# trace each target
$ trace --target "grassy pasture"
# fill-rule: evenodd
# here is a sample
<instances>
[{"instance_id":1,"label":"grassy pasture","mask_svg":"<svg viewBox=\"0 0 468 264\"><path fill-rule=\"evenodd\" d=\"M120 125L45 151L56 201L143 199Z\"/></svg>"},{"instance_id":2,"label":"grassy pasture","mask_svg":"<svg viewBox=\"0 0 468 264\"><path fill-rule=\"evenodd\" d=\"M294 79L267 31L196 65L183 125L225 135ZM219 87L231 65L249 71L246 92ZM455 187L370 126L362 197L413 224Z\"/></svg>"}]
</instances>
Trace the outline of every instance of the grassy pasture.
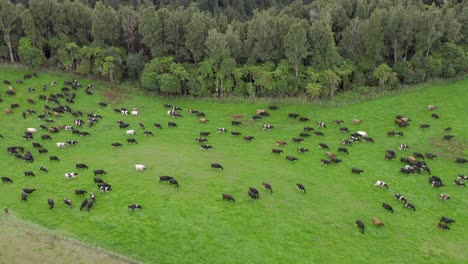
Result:
<instances>
[{"instance_id":1,"label":"grassy pasture","mask_svg":"<svg viewBox=\"0 0 468 264\"><path fill-rule=\"evenodd\" d=\"M467 174L466 165L454 163L454 157L466 155L468 114L467 99L467 79L453 83L428 87L370 101L338 107L321 107L313 105L279 103L280 109L258 122L249 121L257 109L267 109L267 103L220 102L185 98L166 99L147 95L129 88L108 88L100 83L93 96L86 95L83 88L77 91L76 104L67 104L74 110L103 115L95 127L79 129L91 133L91 137L80 137L65 131L52 135L50 142L40 140L41 130L32 141L41 143L50 153L40 155L22 135L26 128L45 124L32 114L23 119L21 112L26 109L44 110L44 102L37 100L35 105L28 105L26 98L37 99L39 94L58 93L67 76L42 73L36 78L25 80L22 86L13 81L27 72L1 67L0 80L9 79L17 92L16 96L6 96L7 85L1 84L2 109L9 108L13 102L21 105L12 115L0 113L2 139L0 157L1 175L12 177L14 184L0 184L0 207L8 207L15 215L70 237L150 263L446 263L463 263L468 257L465 249L468 217L467 189L451 184L458 174ZM434 190L427 182L428 174L404 175L398 170L405 165L399 162L399 157L406 157L415 151L437 153L437 159L427 161L433 175L439 176L447 186ZM352 131L364 130L375 139L375 143L357 143L349 148L349 156L337 152L341 140L350 136L339 132L334 119L345 119L344 125ZM75 188L96 192L97 203L90 213L77 209L84 198L74 194ZM34 154L35 163L25 163L6 152L6 146L23 145ZM109 173L101 177L112 186L113 192L101 194L93 182L93 169L104 169ZM325 166L319 163L327 151L317 148L317 143L326 143L344 162ZM325 133L325 137L309 137L299 144L291 142L293 137L298 137L304 126L312 126ZM127 145L125 129L118 129L117 120L123 120L136 130L137 145ZM167 116L163 102L183 107L183 118L175 120ZM208 143L215 148L204 152L195 141L201 131L209 131ZM123 116L112 111L114 107L137 107L142 116ZM450 231L439 230L436 226L441 215L456 219ZM392 123L397 113L413 119L409 127L400 129ZM416 213L407 209L392 196L394 192L402 193L416 208ZM187 113L188 108L204 111L210 121L203 124ZM179 181L180 189L158 181L160 175L171 175ZM270 153L277 140L285 140L289 143L278 156ZM21 189L26 187L38 189L24 204L20 200ZM77 146L58 149L54 143L69 139L78 140ZM250 200L246 193L250 185L261 191L260 200ZM64 115L48 126L62 124L73 125L73 116ZM440 119L431 119L431 112L424 108L429 104L437 104ZM286 117L291 111L312 119L304 123ZM230 136L231 130L255 137L252 142ZM383 160L386 148L397 151L397 160ZM452 127L453 141L442 141L446 126ZM353 224L359 218L367 225L363 236ZM391 187L387 190L372 187L376 180L384 180ZM137 212L128 212L127 205L131 203L140 203L144 209ZM137 122L143 122L155 137L145 137ZM386 131L403 131L406 135L400 138L386 137ZM237 199L235 203L222 201L221 193L229 193ZM384 228L373 227L371 220L374 216L386 223ZM64 180L64 173L74 171L81 173L76 179ZM56 79L58 85L42 92L42 85ZM271 195L261 188L263 182L269 182L274 189ZM392 214L382 208L382 201L391 204L396 212ZM141 173L135 172L134 164L145 164L148 170ZM295 183L301 183L308 189L306 194L295 190ZM445 192L452 197L452 201L440 201L437 196ZM224 165L224 171L209 168L212 161ZM351 175L352 166L366 170L362 175ZM87 163L89 170L75 170L75 163ZM61 201L69 197L75 205L71 210ZM299 146L310 148L310 153L299 154L296 150ZM48 210L47 197L55 200L56 208ZM284 155L292 155L300 159L295 162L287 162ZM216 134L217 127L227 127L228 134ZM262 124L273 124L274 130L262 131ZM398 144L409 144L410 150L398 151ZM58 155L60 162L49 162L48 155ZM23 171L35 171L36 177L24 177ZM167 128L167 121L176 121L178 128ZM423 122L432 125L427 131L418 128ZM123 143L123 148L110 149L113 142ZM39 165L46 165L50 173L40 173ZM318 121L327 123L328 128L316 128ZM98 107L100 100L110 104L106 109ZM237 128L231 125L233 119L244 123ZM26 93L27 86L36 88L36 93ZM164 128L160 130L153 127L152 123L161 123ZM365 121L360 124L351 124L356 117ZM84 86L92 82L82 79Z\"/></svg>"}]
</instances>

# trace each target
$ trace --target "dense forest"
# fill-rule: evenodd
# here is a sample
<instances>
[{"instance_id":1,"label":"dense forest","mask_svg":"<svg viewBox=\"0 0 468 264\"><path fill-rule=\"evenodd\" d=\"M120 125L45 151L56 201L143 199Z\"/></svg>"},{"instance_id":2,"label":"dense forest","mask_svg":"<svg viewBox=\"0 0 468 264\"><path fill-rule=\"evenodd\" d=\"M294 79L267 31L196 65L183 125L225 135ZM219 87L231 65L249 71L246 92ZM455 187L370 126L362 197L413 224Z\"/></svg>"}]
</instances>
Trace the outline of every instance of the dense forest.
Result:
<instances>
[{"instance_id":1,"label":"dense forest","mask_svg":"<svg viewBox=\"0 0 468 264\"><path fill-rule=\"evenodd\" d=\"M143 88L165 94L203 96L307 96L311 98L333 97L338 92L355 89L391 89L402 84L414 84L437 78L446 78L466 74L468 69L467 43L468 27L468 4L463 0L201 0L101 0L0 0L0 27L3 37L0 41L0 60L4 63L20 62L33 70L43 67L52 67L84 76L93 76L113 82L128 80L138 81Z\"/></svg>"}]
</instances>

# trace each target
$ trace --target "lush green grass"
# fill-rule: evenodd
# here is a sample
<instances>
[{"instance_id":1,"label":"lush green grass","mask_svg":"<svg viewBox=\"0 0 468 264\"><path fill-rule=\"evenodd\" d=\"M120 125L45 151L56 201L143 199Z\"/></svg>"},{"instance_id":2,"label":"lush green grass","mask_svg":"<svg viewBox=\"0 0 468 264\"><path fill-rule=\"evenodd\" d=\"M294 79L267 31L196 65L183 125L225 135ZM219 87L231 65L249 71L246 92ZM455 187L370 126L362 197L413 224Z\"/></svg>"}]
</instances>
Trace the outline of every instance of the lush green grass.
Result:
<instances>
[{"instance_id":1,"label":"lush green grass","mask_svg":"<svg viewBox=\"0 0 468 264\"><path fill-rule=\"evenodd\" d=\"M92 137L80 137L65 131L52 135L52 142L40 141L40 130L34 140L44 145L51 155L57 155L62 161L56 163L48 161L48 155L38 155L29 142L22 139L22 132L28 127L39 127L42 122L32 115L23 120L20 113L28 107L42 112L43 102L27 105L26 98L37 98L42 92L41 85L56 79L58 85L46 92L58 92L67 76L43 74L20 85L14 84L17 96L5 96L6 85L2 86L2 108L9 108L10 103L19 103L22 107L12 115L1 114L1 141L0 164L3 174L13 178L14 184L0 184L0 206L8 206L14 214L66 235L151 263L444 263L462 263L468 256L465 249L468 217L467 189L450 184L458 174L466 174L466 165L455 164L454 157L466 155L468 112L466 103L467 79L449 84L429 87L371 101L334 108L303 104L279 104L281 110L271 111L271 116L253 124L249 119L257 109L264 109L268 104L205 101L186 98L166 99L147 95L129 88L110 89L100 85L92 97L80 90L71 109L100 114L104 118L94 127L81 129L91 133ZM398 172L403 163L383 159L386 149L396 150L401 143L410 145L409 151L398 153L398 159L415 151L436 153L440 158L426 161L435 175L441 177L447 186L434 190L428 183L427 174L406 176ZM319 142L328 144L335 153L345 135L332 122L340 118L351 131L365 130L377 142L352 145L349 156L338 153L342 163L329 166L320 165L320 159L325 158L325 150L316 148ZM310 137L300 144L291 142L306 125L314 126L319 121L328 122L324 137ZM97 205L90 213L80 212L77 208L83 198L75 195L73 191L80 188L97 193ZM31 165L6 153L6 146L21 145L32 151L36 160ZM105 169L109 174L101 177L112 185L113 191L107 194L99 193L94 183L92 169ZM128 122L137 130L138 145L127 145L125 131L117 126L116 120ZM210 131L209 142L215 149L203 152L195 141L200 131ZM170 103L184 108L182 119L173 120L167 116L163 103ZM229 132L234 130L256 137L250 144L229 134L216 134L217 127L226 127ZM436 226L441 215L457 219L449 232L440 231ZM113 107L138 107L141 117L123 116L112 111ZM399 129L393 123L396 113L408 116L413 120L409 128ZM75 162L89 165L89 171L81 171L76 179L65 180L63 174L75 170ZM1 67L0 79L14 80L26 72ZM396 192L404 194L416 207L416 212L408 210L392 196ZM188 108L204 111L210 121L202 125L196 117L187 115ZM157 182L160 175L172 175L180 182L180 188ZM279 156L270 153L277 140L287 140L289 144ZM23 187L38 189L25 204L20 202L20 194ZM78 146L58 149L54 143L72 138L79 142ZM249 186L261 189L261 200L250 200L246 194ZM440 120L430 118L431 112L424 108L429 104L439 105ZM291 111L310 118L311 122L301 123L286 116ZM446 126L452 126L455 138L450 142L441 140ZM66 115L56 119L55 124L73 125L73 117ZM362 236L354 225L357 218L363 220L368 228ZM242 115L243 126L231 127L232 115ZM405 137L393 138L385 136L388 130L404 131ZM140 203L144 209L137 212L128 212L127 207L129 203ZM155 137L144 137L138 123L142 121ZM386 224L383 228L372 227L371 218L376 216ZM389 190L372 187L376 180L387 181ZM221 193L229 193L237 199L235 203L222 201ZM273 194L269 194L260 187L263 180L273 186ZM134 164L146 164L148 171L141 173L135 172ZM65 208L62 198L69 198L76 204L73 209ZM394 215L383 210L382 201L394 206ZM210 169L210 162L220 162L225 171ZM439 201L438 196L442 192L452 196L452 201ZM362 175L351 175L352 166L366 170ZM302 183L307 189L306 195L296 190L295 183ZM47 198L55 198L56 208L48 210ZM309 147L310 153L297 154L297 146ZM286 162L284 155L294 155L300 159L296 162ZM125 146L120 149L110 149L111 142L120 142ZM22 176L27 169L39 175L34 178ZM167 121L177 121L178 128L166 128ZM273 131L262 131L262 124L274 125ZM38 90L34 95L24 92L30 85ZM98 101L109 102L109 108L98 108ZM40 173L39 165L47 165L49 173ZM419 125L425 123L432 125L428 130L420 130ZM159 131L151 126L157 122L165 128ZM352 124L351 119L364 119L363 124ZM81 80L84 86L91 82Z\"/></svg>"}]
</instances>

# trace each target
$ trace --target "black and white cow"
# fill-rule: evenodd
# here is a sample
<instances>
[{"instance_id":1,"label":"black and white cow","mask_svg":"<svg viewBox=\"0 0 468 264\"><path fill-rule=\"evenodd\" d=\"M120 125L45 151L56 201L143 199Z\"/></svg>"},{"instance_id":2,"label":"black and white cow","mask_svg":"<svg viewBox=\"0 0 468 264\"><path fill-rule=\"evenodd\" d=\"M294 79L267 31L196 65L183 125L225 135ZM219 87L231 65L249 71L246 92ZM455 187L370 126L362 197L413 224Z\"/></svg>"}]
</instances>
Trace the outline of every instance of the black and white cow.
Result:
<instances>
[{"instance_id":1,"label":"black and white cow","mask_svg":"<svg viewBox=\"0 0 468 264\"><path fill-rule=\"evenodd\" d=\"M200 144L200 148L203 150L208 150L213 148L213 146L206 144L202 144L201 146Z\"/></svg>"},{"instance_id":2,"label":"black and white cow","mask_svg":"<svg viewBox=\"0 0 468 264\"><path fill-rule=\"evenodd\" d=\"M226 133L227 131L227 129L225 128L217 128L217 133Z\"/></svg>"},{"instance_id":3,"label":"black and white cow","mask_svg":"<svg viewBox=\"0 0 468 264\"><path fill-rule=\"evenodd\" d=\"M79 174L75 172L71 172L69 173L65 173L64 175L66 179L72 178L76 178Z\"/></svg>"},{"instance_id":4,"label":"black and white cow","mask_svg":"<svg viewBox=\"0 0 468 264\"><path fill-rule=\"evenodd\" d=\"M326 126L327 128L326 123L322 122L318 122L317 125L317 127L326 128Z\"/></svg>"},{"instance_id":5,"label":"black and white cow","mask_svg":"<svg viewBox=\"0 0 468 264\"><path fill-rule=\"evenodd\" d=\"M326 165L330 165L331 163L331 161L330 160L322 159L321 160L321 164Z\"/></svg>"},{"instance_id":6,"label":"black and white cow","mask_svg":"<svg viewBox=\"0 0 468 264\"><path fill-rule=\"evenodd\" d=\"M404 207L409 209L413 209L411 210L416 211L415 206L412 204L408 202L405 202Z\"/></svg>"},{"instance_id":7,"label":"black and white cow","mask_svg":"<svg viewBox=\"0 0 468 264\"><path fill-rule=\"evenodd\" d=\"M300 183L296 183L296 186L298 190L303 192L306 193L306 189L305 189L304 185L303 185Z\"/></svg>"},{"instance_id":8,"label":"black and white cow","mask_svg":"<svg viewBox=\"0 0 468 264\"><path fill-rule=\"evenodd\" d=\"M444 200L451 200L451 197L449 195L445 194L440 194L439 197L439 199Z\"/></svg>"},{"instance_id":9,"label":"black and white cow","mask_svg":"<svg viewBox=\"0 0 468 264\"><path fill-rule=\"evenodd\" d=\"M384 182L379 180L373 185L375 186L384 188L388 189L388 185Z\"/></svg>"},{"instance_id":10,"label":"black and white cow","mask_svg":"<svg viewBox=\"0 0 468 264\"><path fill-rule=\"evenodd\" d=\"M405 202L407 202L406 198L402 195L398 193L396 193L395 192L394 197L400 201L407 203Z\"/></svg>"},{"instance_id":11,"label":"black and white cow","mask_svg":"<svg viewBox=\"0 0 468 264\"><path fill-rule=\"evenodd\" d=\"M142 208L142 206L138 204L130 204L129 206L128 204L128 209L131 210L143 209Z\"/></svg>"},{"instance_id":12,"label":"black and white cow","mask_svg":"<svg viewBox=\"0 0 468 264\"><path fill-rule=\"evenodd\" d=\"M64 199L63 200L65 205L69 207L70 208L72 208L72 203L70 199L66 198Z\"/></svg>"},{"instance_id":13,"label":"black and white cow","mask_svg":"<svg viewBox=\"0 0 468 264\"><path fill-rule=\"evenodd\" d=\"M309 149L303 147L300 147L296 150L301 153L309 152Z\"/></svg>"},{"instance_id":14,"label":"black and white cow","mask_svg":"<svg viewBox=\"0 0 468 264\"><path fill-rule=\"evenodd\" d=\"M197 137L195 141L199 143L206 142L208 141L208 139L201 137L198 138Z\"/></svg>"},{"instance_id":15,"label":"black and white cow","mask_svg":"<svg viewBox=\"0 0 468 264\"><path fill-rule=\"evenodd\" d=\"M273 129L273 126L268 124L265 124L262 126L263 130L269 130Z\"/></svg>"}]
</instances>

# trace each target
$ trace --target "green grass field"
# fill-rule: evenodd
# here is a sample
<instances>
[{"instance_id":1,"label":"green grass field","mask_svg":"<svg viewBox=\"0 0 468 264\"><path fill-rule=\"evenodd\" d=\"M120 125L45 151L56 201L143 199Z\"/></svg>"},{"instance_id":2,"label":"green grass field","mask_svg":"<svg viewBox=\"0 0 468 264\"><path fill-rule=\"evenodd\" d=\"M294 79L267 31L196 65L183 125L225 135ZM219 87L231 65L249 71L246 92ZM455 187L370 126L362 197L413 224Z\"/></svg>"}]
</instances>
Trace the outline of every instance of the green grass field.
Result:
<instances>
[{"instance_id":1,"label":"green grass field","mask_svg":"<svg viewBox=\"0 0 468 264\"><path fill-rule=\"evenodd\" d=\"M71 114L54 119L56 123L46 124L34 115L21 116L22 110L35 109L38 113L44 110L44 102L37 100L39 94L59 93L64 81L73 77L43 73L21 85L13 82L27 72L15 69L0 68L0 80L10 80L18 95L6 96L7 85L1 84L2 110L14 103L21 104L11 115L0 113L2 139L0 155L1 176L9 176L15 183L0 185L0 207L7 207L16 215L67 236L150 263L462 263L467 261L466 242L468 216L467 189L451 184L458 174L467 174L467 165L454 163L455 157L466 157L468 113L467 99L468 79L448 84L431 86L365 102L335 107L320 107L315 105L276 103L281 108L257 123L249 120L257 109L267 109L268 103L217 102L212 100L155 97L131 88L109 88L100 83L92 96L86 95L83 88L77 92L76 104L67 104L74 110L102 115L103 119L92 128L84 127L79 130L89 132L91 137L80 137L67 131L52 135L51 142L40 140L41 130L32 141L23 140L22 135L27 127L74 125ZM398 170L405 165L398 160L415 152L438 154L438 159L426 160L433 174L442 178L446 186L436 190L428 184L428 173L404 175ZM341 132L332 122L341 118L352 132L363 130L375 139L375 143L357 143L349 148L349 156L337 151L341 140L350 136ZM89 213L78 209L83 198L74 194L75 188L96 192L97 204ZM327 123L328 128L315 128L325 133L325 137L309 137L299 144L291 141L307 126L315 127L318 121ZM34 154L35 163L27 163L7 153L6 146L21 145ZM93 169L104 169L109 173L101 177L114 188L110 193L100 193L93 181ZM325 143L344 162L327 166L320 163L327 151L317 148L318 143ZM117 120L123 120L136 130L138 144L127 145L125 130L118 127ZM175 120L167 116L163 102L183 107L183 118ZM210 131L208 143L215 148L204 152L195 141L201 131ZM114 107L137 107L142 116L123 116L112 111ZM456 220L449 231L438 230L437 223L442 215ZM409 127L400 129L393 122L396 114L405 115L413 120ZM392 196L396 192L403 194L416 208L416 212L407 209ZM188 108L204 111L209 122L203 124L187 113ZM179 181L180 189L158 181L160 175L171 175ZM278 156L271 153L277 140L285 140L289 143ZM69 139L78 140L77 146L58 149L54 143ZM260 200L251 200L246 194L250 186L260 189ZM302 123L287 116L291 111L310 118L310 122ZM21 198L21 188L37 188L24 204ZM252 142L231 136L231 130L255 137ZM444 127L452 126L453 141L443 141ZM30 142L39 142L50 152L39 155ZM397 151L397 160L383 160L387 148ZM139 203L144 207L142 211L128 212L127 205L131 203ZM355 226L356 218L366 223L366 231L363 236ZM155 137L145 137L137 122L143 122ZM386 131L403 131L406 135L400 138L386 137ZM237 199L235 203L221 200L221 193L229 193ZM372 187L378 179L390 185L388 190ZM59 84L42 93L42 85L54 80ZM64 179L64 173L75 171L81 174L75 179ZM135 171L134 164L145 164L148 170L139 174ZM379 229L371 224L374 216L386 224ZM382 208L383 201L391 204L395 211L394 215ZM209 168L212 161L224 165L224 171ZM273 188L272 195L262 188L262 182L269 182ZM75 170L75 163L87 163L89 170ZM71 199L75 206L71 210L61 202L65 198ZM52 211L48 209L47 198L53 198L57 205ZM306 195L296 189L295 183L302 183L307 189ZM452 201L442 201L437 198L442 193L450 194ZM350 174L354 166L365 170L361 175ZM425 110L427 104L436 104L440 109L433 111ZM287 162L284 155L292 155L300 159L295 162ZM216 134L217 127L227 127L228 134ZM309 153L301 154L296 151L299 146L309 148ZM60 162L49 162L48 155L58 155ZM262 130L262 124L271 124L275 128L270 131ZM123 148L111 149L112 142L122 142ZM399 144L409 144L410 150L398 151ZM167 128L167 121L176 121L178 128ZM432 125L427 131L418 128L423 122ZM25 177L23 171L35 171L36 177ZM233 119L244 123L237 128L231 125ZM49 173L39 172L39 165L47 166ZM100 100L110 104L107 108L98 107ZM36 93L26 93L27 86L36 88ZM363 120L362 124L351 124L355 117ZM153 127L153 123L161 123L164 128L160 130ZM26 98L36 99L36 105L28 104ZM440 119L431 119L431 113L439 113ZM82 79L83 87L92 82Z\"/></svg>"}]
</instances>

